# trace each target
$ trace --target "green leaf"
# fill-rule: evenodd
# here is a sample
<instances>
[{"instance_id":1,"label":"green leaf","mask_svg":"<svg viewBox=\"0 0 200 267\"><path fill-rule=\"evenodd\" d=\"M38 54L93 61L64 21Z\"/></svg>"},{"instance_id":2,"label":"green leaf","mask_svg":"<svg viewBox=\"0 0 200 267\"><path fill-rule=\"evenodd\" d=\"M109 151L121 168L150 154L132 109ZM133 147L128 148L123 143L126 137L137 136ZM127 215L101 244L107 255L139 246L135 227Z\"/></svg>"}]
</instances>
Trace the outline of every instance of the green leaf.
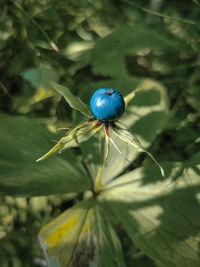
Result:
<instances>
[{"instance_id":1,"label":"green leaf","mask_svg":"<svg viewBox=\"0 0 200 267\"><path fill-rule=\"evenodd\" d=\"M102 203L98 202L95 208L96 222L97 228L100 247L100 261L99 266L103 266L101 267L108 266L126 266L124 262L123 257L121 245L119 240L114 229L114 227L110 220L110 214L106 214L105 207Z\"/></svg>"},{"instance_id":2,"label":"green leaf","mask_svg":"<svg viewBox=\"0 0 200 267\"><path fill-rule=\"evenodd\" d=\"M164 182L155 166L149 166L144 168L140 168L128 173L109 183L106 191L102 193L102 198L116 220L121 223L136 245L147 255L152 258L161 265L167 267L175 266L176 267L196 267L200 265L199 243L200 241L200 218L199 214L200 206L200 200L199 196L200 188L200 181L199 177L200 169L200 165L195 165L196 157L193 162L189 161L185 163L163 163L167 178ZM199 161L200 163L200 158L198 153Z\"/></svg>"},{"instance_id":3,"label":"green leaf","mask_svg":"<svg viewBox=\"0 0 200 267\"><path fill-rule=\"evenodd\" d=\"M71 93L69 89L56 83L54 83L52 82L51 84L54 89L65 98L65 99L70 106L71 107L76 110L77 110L87 117L91 118L93 117L90 111L90 110L89 106L82 102L81 99L75 96Z\"/></svg>"},{"instance_id":4,"label":"green leaf","mask_svg":"<svg viewBox=\"0 0 200 267\"><path fill-rule=\"evenodd\" d=\"M93 49L91 53L90 61L93 67L93 72L96 74L101 74L107 76L109 75L113 77L124 77L128 76L128 75L125 63L125 57L129 54L137 54L138 52L142 52L146 49L152 51L160 51L169 47L174 47L174 42L152 29L137 25L138 26L124 26L120 27L115 31L109 35L102 39L97 44Z\"/></svg>"},{"instance_id":5,"label":"green leaf","mask_svg":"<svg viewBox=\"0 0 200 267\"><path fill-rule=\"evenodd\" d=\"M108 266L115 267L117 262L121 266L125 266L124 262L123 262L121 246L114 230L108 219L106 218L104 210L100 203L92 199L80 202L72 208L66 211L41 229L39 236L40 242L44 250L48 263L52 256L57 259L60 267L71 266L95 266L101 267Z\"/></svg>"},{"instance_id":6,"label":"green leaf","mask_svg":"<svg viewBox=\"0 0 200 267\"><path fill-rule=\"evenodd\" d=\"M102 128L102 125L98 126L100 127L95 127L97 123L97 120L96 120L92 122L84 122L86 123L81 124L75 128L66 136L60 139L58 143L48 152L43 156L36 160L36 162L43 160L53 154L57 152L61 153L65 149L79 146L81 143L86 141L91 137L98 131Z\"/></svg>"},{"instance_id":7,"label":"green leaf","mask_svg":"<svg viewBox=\"0 0 200 267\"><path fill-rule=\"evenodd\" d=\"M85 170L71 151L68 150L63 156L52 157L47 161L39 163L35 163L35 159L44 151L48 149L52 142L52 138L56 138L42 125L29 118L16 116L14 117L3 114L0 114L0 123L1 127L0 136L0 191L5 194L19 196L32 196L53 194L73 192L82 192L86 190L91 186L89 178Z\"/></svg>"},{"instance_id":8,"label":"green leaf","mask_svg":"<svg viewBox=\"0 0 200 267\"><path fill-rule=\"evenodd\" d=\"M58 80L58 77L56 73L53 69L46 67L41 67L39 68L32 68L27 70L22 73L23 78L27 80L36 90L35 94L34 95L31 100L31 104L36 103L50 97L54 96L55 94L54 90L51 89L49 83L50 81L54 82Z\"/></svg>"},{"instance_id":9,"label":"green leaf","mask_svg":"<svg viewBox=\"0 0 200 267\"><path fill-rule=\"evenodd\" d=\"M32 68L27 70L22 73L23 78L30 82L34 88L38 89L38 88L42 87L47 89L48 87L49 89L49 81L55 81L59 78L58 77L55 71L53 71L53 69L45 67L41 67L39 68Z\"/></svg>"},{"instance_id":10,"label":"green leaf","mask_svg":"<svg viewBox=\"0 0 200 267\"><path fill-rule=\"evenodd\" d=\"M26 114L28 113L33 109L33 105L39 102L56 95L56 92L52 89L51 89L49 85L49 81L57 81L58 77L58 76L55 71L51 68L44 66L36 68L33 68L26 70L21 73L21 76L31 84L33 88L29 88L29 87L26 82L23 87L22 85L20 94L17 94L12 96L12 100L13 110L18 111L16 112L22 114Z\"/></svg>"}]
</instances>

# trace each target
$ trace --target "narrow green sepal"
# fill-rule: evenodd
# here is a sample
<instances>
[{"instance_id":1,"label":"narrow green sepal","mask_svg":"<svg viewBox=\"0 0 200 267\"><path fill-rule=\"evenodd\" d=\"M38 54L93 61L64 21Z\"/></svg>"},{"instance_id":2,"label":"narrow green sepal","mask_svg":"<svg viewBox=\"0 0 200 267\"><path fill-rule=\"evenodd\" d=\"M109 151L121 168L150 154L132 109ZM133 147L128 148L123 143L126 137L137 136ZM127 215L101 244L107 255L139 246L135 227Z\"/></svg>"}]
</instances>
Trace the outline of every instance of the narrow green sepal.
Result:
<instances>
[{"instance_id":1,"label":"narrow green sepal","mask_svg":"<svg viewBox=\"0 0 200 267\"><path fill-rule=\"evenodd\" d=\"M125 106L127 106L130 101L135 97L136 93L142 90L142 88L141 87L137 87L136 89L124 97Z\"/></svg>"},{"instance_id":2,"label":"narrow green sepal","mask_svg":"<svg viewBox=\"0 0 200 267\"><path fill-rule=\"evenodd\" d=\"M45 155L35 161L37 162L45 159L49 156L57 152L60 153L64 150L68 148L76 147L81 143L86 141L91 137L98 131L102 128L102 125L97 126L99 127L94 127L97 125L97 121L96 120L91 122L89 121L79 125L75 128L66 136L60 139L58 143L48 152Z\"/></svg>"},{"instance_id":3,"label":"narrow green sepal","mask_svg":"<svg viewBox=\"0 0 200 267\"><path fill-rule=\"evenodd\" d=\"M143 152L147 154L155 163L159 168L162 176L164 177L165 176L164 171L160 164L158 162L153 156L152 154L145 149L144 148L137 137L132 133L131 133L128 131L119 127L118 128L114 128L113 131L120 139L129 145L133 146L138 152Z\"/></svg>"},{"instance_id":4,"label":"narrow green sepal","mask_svg":"<svg viewBox=\"0 0 200 267\"><path fill-rule=\"evenodd\" d=\"M89 118L91 118L93 117L90 111L90 110L89 106L84 103L81 99L73 95L67 87L63 86L60 85L54 82L51 82L50 84L52 88L56 90L58 93L62 95L70 106L71 107L76 110L77 110Z\"/></svg>"}]
</instances>

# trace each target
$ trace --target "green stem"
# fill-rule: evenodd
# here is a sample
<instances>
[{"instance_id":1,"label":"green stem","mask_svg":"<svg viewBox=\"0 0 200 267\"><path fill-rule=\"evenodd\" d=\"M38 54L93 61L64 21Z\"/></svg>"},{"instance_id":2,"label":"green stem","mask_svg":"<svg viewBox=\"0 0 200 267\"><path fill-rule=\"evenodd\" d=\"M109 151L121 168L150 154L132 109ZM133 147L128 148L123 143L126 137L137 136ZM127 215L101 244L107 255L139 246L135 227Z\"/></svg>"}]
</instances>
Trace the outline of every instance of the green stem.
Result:
<instances>
[{"instance_id":1,"label":"green stem","mask_svg":"<svg viewBox=\"0 0 200 267\"><path fill-rule=\"evenodd\" d=\"M0 80L0 86L5 94L11 98L11 96L9 92L2 82Z\"/></svg>"},{"instance_id":2,"label":"green stem","mask_svg":"<svg viewBox=\"0 0 200 267\"><path fill-rule=\"evenodd\" d=\"M106 160L105 153L106 136L105 135L104 129L102 129L101 134L101 152L100 165L97 175L95 179L94 190L96 193L100 192L102 186L101 181L101 179Z\"/></svg>"}]
</instances>

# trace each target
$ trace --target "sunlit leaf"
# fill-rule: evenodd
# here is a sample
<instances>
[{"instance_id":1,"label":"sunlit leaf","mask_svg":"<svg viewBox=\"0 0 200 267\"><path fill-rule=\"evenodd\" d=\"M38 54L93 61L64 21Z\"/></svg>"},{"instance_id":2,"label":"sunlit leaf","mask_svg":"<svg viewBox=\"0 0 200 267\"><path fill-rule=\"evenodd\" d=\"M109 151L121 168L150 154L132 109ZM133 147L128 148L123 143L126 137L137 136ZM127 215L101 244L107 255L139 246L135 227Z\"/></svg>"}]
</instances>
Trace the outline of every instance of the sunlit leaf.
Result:
<instances>
[{"instance_id":1,"label":"sunlit leaf","mask_svg":"<svg viewBox=\"0 0 200 267\"><path fill-rule=\"evenodd\" d=\"M73 95L68 88L65 87L55 83L51 83L51 85L58 93L62 95L70 106L71 107L79 111L84 115L90 118L92 118L93 117L90 111L90 110L89 106L82 102L81 99Z\"/></svg>"},{"instance_id":2,"label":"sunlit leaf","mask_svg":"<svg viewBox=\"0 0 200 267\"><path fill-rule=\"evenodd\" d=\"M140 86L139 86L127 95L124 97L124 101L127 108L128 103L135 97L136 93L137 93L143 90L144 89Z\"/></svg>"},{"instance_id":3,"label":"sunlit leaf","mask_svg":"<svg viewBox=\"0 0 200 267\"><path fill-rule=\"evenodd\" d=\"M55 71L53 71L53 69L45 67L41 67L39 68L35 68L29 69L23 72L22 74L23 78L30 82L32 86L36 89L36 91L32 99L32 104L38 102L55 95L55 94L54 90L51 89L49 83L51 81L57 81L58 77Z\"/></svg>"},{"instance_id":4,"label":"sunlit leaf","mask_svg":"<svg viewBox=\"0 0 200 267\"><path fill-rule=\"evenodd\" d=\"M120 77L128 75L127 69L125 63L125 57L129 54L135 54L146 50L153 51L159 51L165 49L174 45L173 41L157 32L152 28L145 28L139 25L135 26L122 26L112 33L99 41L99 42L93 49L91 53L91 57L90 61L93 67L94 74L102 74L107 76Z\"/></svg>"},{"instance_id":5,"label":"sunlit leaf","mask_svg":"<svg viewBox=\"0 0 200 267\"><path fill-rule=\"evenodd\" d=\"M40 242L44 251L48 262L53 258L56 259L60 267L71 266L106 266L106 265L115 267L117 262L121 266L125 266L123 262L121 247L119 241L113 228L109 221L106 217L103 209L100 204L94 200L82 201L72 208L66 211L40 230L39 236Z\"/></svg>"},{"instance_id":6,"label":"sunlit leaf","mask_svg":"<svg viewBox=\"0 0 200 267\"><path fill-rule=\"evenodd\" d=\"M45 67L42 67L38 68L32 68L27 70L22 73L23 78L30 82L31 84L34 88L38 88L42 87L49 88L49 81L55 81L57 80L57 76L56 72L49 68Z\"/></svg>"},{"instance_id":7,"label":"sunlit leaf","mask_svg":"<svg viewBox=\"0 0 200 267\"><path fill-rule=\"evenodd\" d=\"M151 166L140 168L126 174L111 182L107 185L107 189L102 195L102 199L106 200L106 204L117 219L124 227L136 245L147 255L163 266L167 266L188 267L192 266L197 267L200 263L199 245L200 221L199 213L200 207L200 200L199 196L200 188L200 179L199 181L200 165L195 165L195 161L183 163L163 163L167 178L164 182L155 166Z\"/></svg>"},{"instance_id":8,"label":"sunlit leaf","mask_svg":"<svg viewBox=\"0 0 200 267\"><path fill-rule=\"evenodd\" d=\"M55 138L43 125L25 117L11 116L0 114L0 123L1 127L0 136L0 191L6 194L20 196L31 196L75 192L82 192L91 186L89 178L84 169L72 152L69 150L62 156L53 157L46 161L39 163L35 163L35 158L43 153L52 143L52 138Z\"/></svg>"}]
</instances>

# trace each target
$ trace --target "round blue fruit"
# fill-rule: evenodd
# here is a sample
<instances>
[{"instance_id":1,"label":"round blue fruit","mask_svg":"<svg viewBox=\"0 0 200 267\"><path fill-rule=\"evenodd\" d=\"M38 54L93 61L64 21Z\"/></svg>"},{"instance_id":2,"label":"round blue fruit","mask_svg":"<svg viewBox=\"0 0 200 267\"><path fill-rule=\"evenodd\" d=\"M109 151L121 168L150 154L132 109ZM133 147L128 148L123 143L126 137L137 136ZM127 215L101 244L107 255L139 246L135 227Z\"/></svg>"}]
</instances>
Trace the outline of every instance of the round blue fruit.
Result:
<instances>
[{"instance_id":1,"label":"round blue fruit","mask_svg":"<svg viewBox=\"0 0 200 267\"><path fill-rule=\"evenodd\" d=\"M125 103L123 98L122 96L117 90L109 88L101 88L97 90L96 90L92 96L90 101L90 105L91 111L96 118L100 120L111 121L117 120L117 119L121 117L124 112L125 107Z\"/></svg>"}]
</instances>

